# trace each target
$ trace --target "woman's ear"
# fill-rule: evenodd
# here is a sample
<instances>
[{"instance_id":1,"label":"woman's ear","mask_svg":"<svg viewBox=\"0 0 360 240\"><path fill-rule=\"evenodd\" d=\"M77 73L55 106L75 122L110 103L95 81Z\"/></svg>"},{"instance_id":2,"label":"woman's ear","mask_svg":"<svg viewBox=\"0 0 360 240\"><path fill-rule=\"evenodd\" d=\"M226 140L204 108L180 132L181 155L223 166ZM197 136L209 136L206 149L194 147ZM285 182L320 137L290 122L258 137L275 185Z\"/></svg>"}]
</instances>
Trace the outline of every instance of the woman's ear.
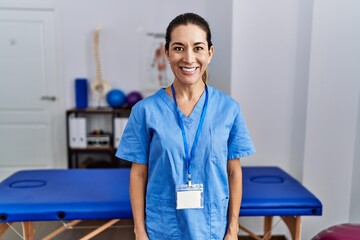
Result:
<instances>
[{"instance_id":1,"label":"woman's ear","mask_svg":"<svg viewBox=\"0 0 360 240\"><path fill-rule=\"evenodd\" d=\"M210 63L215 50L213 46L211 46L209 50L209 54L208 65Z\"/></svg>"}]
</instances>

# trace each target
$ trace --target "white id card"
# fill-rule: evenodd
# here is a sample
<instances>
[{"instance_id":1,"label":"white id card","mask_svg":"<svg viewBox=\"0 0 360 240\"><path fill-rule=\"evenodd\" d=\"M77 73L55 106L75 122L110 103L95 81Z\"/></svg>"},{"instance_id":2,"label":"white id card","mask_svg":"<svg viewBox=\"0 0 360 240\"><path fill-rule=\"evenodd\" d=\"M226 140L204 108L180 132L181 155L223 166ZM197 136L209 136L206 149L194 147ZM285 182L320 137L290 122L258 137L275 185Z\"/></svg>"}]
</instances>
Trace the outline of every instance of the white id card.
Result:
<instances>
[{"instance_id":1,"label":"white id card","mask_svg":"<svg viewBox=\"0 0 360 240\"><path fill-rule=\"evenodd\" d=\"M185 184L184 185L180 185L176 186L176 194L177 198L176 205L176 209L187 209L202 208L204 207L203 190L203 184L195 184L191 185Z\"/></svg>"}]
</instances>

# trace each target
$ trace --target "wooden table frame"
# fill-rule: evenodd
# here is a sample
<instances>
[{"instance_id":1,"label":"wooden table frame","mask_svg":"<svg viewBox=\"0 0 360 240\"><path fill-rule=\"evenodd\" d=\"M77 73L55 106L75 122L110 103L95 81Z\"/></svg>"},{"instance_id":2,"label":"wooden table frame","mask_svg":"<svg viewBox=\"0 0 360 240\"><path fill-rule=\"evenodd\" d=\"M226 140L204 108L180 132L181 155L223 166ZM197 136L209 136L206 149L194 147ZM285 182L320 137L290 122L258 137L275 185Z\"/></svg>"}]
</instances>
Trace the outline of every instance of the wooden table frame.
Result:
<instances>
[{"instance_id":1,"label":"wooden table frame","mask_svg":"<svg viewBox=\"0 0 360 240\"><path fill-rule=\"evenodd\" d=\"M293 240L300 240L301 226L301 217L299 216L280 216L282 220L283 220L287 227ZM245 232L251 237L256 240L269 240L271 239L272 231L273 220L273 216L265 216L264 219L264 234L262 238L257 235L250 230L246 228L239 224L239 229L243 230Z\"/></svg>"}]
</instances>

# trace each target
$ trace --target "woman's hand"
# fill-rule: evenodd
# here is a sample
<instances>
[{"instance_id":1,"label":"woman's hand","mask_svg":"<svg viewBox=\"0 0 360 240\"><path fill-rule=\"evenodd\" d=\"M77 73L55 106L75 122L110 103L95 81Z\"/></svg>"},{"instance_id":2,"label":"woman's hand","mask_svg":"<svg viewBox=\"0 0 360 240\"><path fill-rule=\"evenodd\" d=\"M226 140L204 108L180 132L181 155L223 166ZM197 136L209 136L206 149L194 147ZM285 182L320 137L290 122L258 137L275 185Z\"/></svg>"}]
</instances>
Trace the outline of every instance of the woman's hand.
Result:
<instances>
[{"instance_id":1,"label":"woman's hand","mask_svg":"<svg viewBox=\"0 0 360 240\"><path fill-rule=\"evenodd\" d=\"M232 235L228 233L227 233L224 238L224 240L238 240L238 238L237 234L232 234Z\"/></svg>"},{"instance_id":2,"label":"woman's hand","mask_svg":"<svg viewBox=\"0 0 360 240\"><path fill-rule=\"evenodd\" d=\"M149 239L146 232L139 234L135 234L135 240L149 240Z\"/></svg>"},{"instance_id":3,"label":"woman's hand","mask_svg":"<svg viewBox=\"0 0 360 240\"><path fill-rule=\"evenodd\" d=\"M235 224L230 224L227 229L226 234L224 238L224 240L238 240L238 235L239 227L237 223Z\"/></svg>"}]
</instances>

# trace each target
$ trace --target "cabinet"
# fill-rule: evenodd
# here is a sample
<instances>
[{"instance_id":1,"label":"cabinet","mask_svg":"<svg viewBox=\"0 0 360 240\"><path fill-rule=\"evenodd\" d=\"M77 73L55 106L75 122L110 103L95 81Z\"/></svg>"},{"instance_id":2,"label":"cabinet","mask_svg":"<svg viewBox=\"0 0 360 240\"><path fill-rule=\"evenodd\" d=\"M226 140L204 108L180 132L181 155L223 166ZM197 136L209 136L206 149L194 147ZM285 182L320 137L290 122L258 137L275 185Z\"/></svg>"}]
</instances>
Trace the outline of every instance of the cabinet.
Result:
<instances>
[{"instance_id":1,"label":"cabinet","mask_svg":"<svg viewBox=\"0 0 360 240\"><path fill-rule=\"evenodd\" d=\"M67 146L68 160L68 168L98 168L121 167L129 167L132 165L126 161L119 159L115 157L116 150L122 134L123 130L126 125L131 109L93 108L89 108L85 109L70 109L66 111Z\"/></svg>"}]
</instances>

